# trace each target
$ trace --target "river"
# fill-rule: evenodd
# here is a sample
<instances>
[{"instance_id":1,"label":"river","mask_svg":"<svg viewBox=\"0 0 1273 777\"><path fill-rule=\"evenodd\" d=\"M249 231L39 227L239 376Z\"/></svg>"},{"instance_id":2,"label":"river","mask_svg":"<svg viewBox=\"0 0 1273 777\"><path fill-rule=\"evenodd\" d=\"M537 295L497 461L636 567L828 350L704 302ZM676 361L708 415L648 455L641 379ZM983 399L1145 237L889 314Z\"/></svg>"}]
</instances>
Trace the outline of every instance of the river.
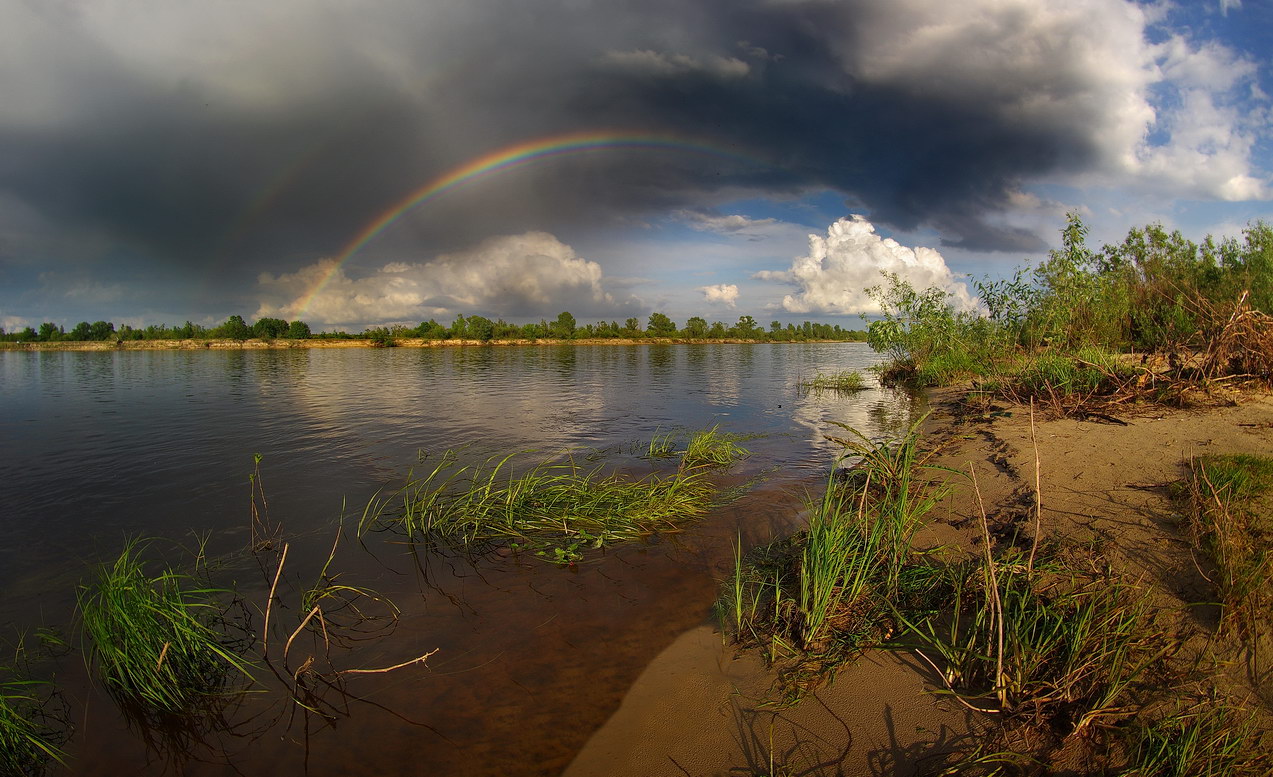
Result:
<instances>
[{"instance_id":1,"label":"river","mask_svg":"<svg viewBox=\"0 0 1273 777\"><path fill-rule=\"evenodd\" d=\"M0 638L6 643L43 625L62 635L70 648L37 665L37 673L57 673L61 707L72 726L68 774L384 774L556 775L615 707L646 663L680 634L707 621L737 537L749 546L798 529L802 492L818 488L839 448L825 439L842 422L873 436L894 434L913 418L912 399L875 385L853 394L802 391L799 384L820 372L865 370L879 359L863 343L830 344L567 346L223 351L0 352L0 499L7 542L0 546ZM196 731L155 731L122 718L110 697L86 679L74 615L77 590L131 538L154 538L150 551L178 563L201 542L216 584L235 587L257 629L283 540L290 548L273 615L284 638L301 619L300 594L320 572L342 524L345 528L329 572L382 598L368 607L401 609L395 624L343 645L322 646L306 633L296 646L327 669L392 665L437 648L427 664L316 685L309 711L288 699L288 681L261 669L257 689L223 710L219 722ZM505 553L474 561L409 545L391 532L358 536L353 529L372 495L387 492L449 448L469 462L523 450L526 460L566 454L639 475L652 466L638 455L652 435L716 426L746 436L751 455L721 482L747 489L679 534L591 556L571 569ZM250 554L250 486L255 453L271 521L283 532L273 551Z\"/></svg>"}]
</instances>

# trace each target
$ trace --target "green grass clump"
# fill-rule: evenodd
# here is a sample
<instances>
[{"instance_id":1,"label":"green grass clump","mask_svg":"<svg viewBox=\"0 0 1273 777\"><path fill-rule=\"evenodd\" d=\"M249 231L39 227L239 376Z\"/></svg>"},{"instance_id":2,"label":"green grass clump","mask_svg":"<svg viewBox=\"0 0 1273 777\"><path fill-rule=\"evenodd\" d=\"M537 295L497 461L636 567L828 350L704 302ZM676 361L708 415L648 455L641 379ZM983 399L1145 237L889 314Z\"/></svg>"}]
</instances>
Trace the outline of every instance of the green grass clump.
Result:
<instances>
[{"instance_id":1,"label":"green grass clump","mask_svg":"<svg viewBox=\"0 0 1273 777\"><path fill-rule=\"evenodd\" d=\"M0 774L28 777L43 774L50 759L64 764L65 754L59 746L60 732L50 724L45 708L47 700L40 690L44 683L16 676L5 676L0 682ZM5 675L10 675L11 667L0 667Z\"/></svg>"},{"instance_id":2,"label":"green grass clump","mask_svg":"<svg viewBox=\"0 0 1273 777\"><path fill-rule=\"evenodd\" d=\"M200 714L211 703L226 696L233 680L252 680L251 663L236 652L231 639L218 628L224 622L226 607L222 599L229 591L208 587L191 575L168 570L154 576L147 573L141 554L146 545L131 541L113 564L103 567L96 582L80 590L79 605L84 632L91 644L91 660L106 689L123 705L150 718L181 717Z\"/></svg>"},{"instance_id":3,"label":"green grass clump","mask_svg":"<svg viewBox=\"0 0 1273 777\"><path fill-rule=\"evenodd\" d=\"M651 459L662 459L671 458L676 455L676 444L678 435L674 432L660 432L656 431L652 436L646 450L645 457Z\"/></svg>"},{"instance_id":4,"label":"green grass clump","mask_svg":"<svg viewBox=\"0 0 1273 777\"><path fill-rule=\"evenodd\" d=\"M694 433L688 441L686 449L682 454L681 465L683 470L698 468L719 469L727 469L739 460L749 455L750 451L737 443L745 437L719 431L719 425L715 425L707 429Z\"/></svg>"},{"instance_id":5,"label":"green grass clump","mask_svg":"<svg viewBox=\"0 0 1273 777\"><path fill-rule=\"evenodd\" d=\"M1136 370L1120 361L1116 355L1096 348L1082 348L1074 352L1045 351L1027 359L1016 368L1013 378L1021 397L1049 398L1054 396L1093 395L1099 396L1113 394L1135 377Z\"/></svg>"},{"instance_id":6,"label":"green grass clump","mask_svg":"<svg viewBox=\"0 0 1273 777\"><path fill-rule=\"evenodd\" d=\"M818 391L825 391L854 392L863 390L867 388L863 375L856 371L840 371L828 373L818 372L812 379L801 382L801 387L807 390Z\"/></svg>"},{"instance_id":7,"label":"green grass clump","mask_svg":"<svg viewBox=\"0 0 1273 777\"><path fill-rule=\"evenodd\" d=\"M784 692L791 702L862 649L881 644L895 629L895 606L917 617L931 613L941 573L912 551L911 538L922 520L940 496L940 490L918 488L914 478L924 465L918 447L918 422L899 442L875 442L850 429L851 436L837 441L859 460L846 478L834 473L821 496L808 502L808 529L797 535L743 555L738 547L733 576L724 586L718 608L737 642L760 647L771 661L794 657L796 665L783 674L791 680Z\"/></svg>"},{"instance_id":8,"label":"green grass clump","mask_svg":"<svg viewBox=\"0 0 1273 777\"><path fill-rule=\"evenodd\" d=\"M1163 654L1165 642L1155 627L1146 592L1124 583L1111 575L1079 573L1060 561L1046 561L1029 570L1023 558L1012 555L999 561L973 563L962 580L957 577L952 598L955 604L948 621L914 624L922 655L941 672L949 688L984 709L1017 715L1066 734L1082 729L1125 704L1132 683Z\"/></svg>"},{"instance_id":9,"label":"green grass clump","mask_svg":"<svg viewBox=\"0 0 1273 777\"><path fill-rule=\"evenodd\" d=\"M1273 753L1266 738L1260 736L1250 715L1245 715L1229 704L1204 703L1161 719L1149 725L1134 728L1127 767L1118 773L1119 777L1239 777L1273 773Z\"/></svg>"},{"instance_id":10,"label":"green grass clump","mask_svg":"<svg viewBox=\"0 0 1273 777\"><path fill-rule=\"evenodd\" d=\"M1273 457L1250 455L1215 455L1193 459L1188 484L1188 531L1195 544L1212 563L1218 573L1212 577L1222 604L1221 629L1234 631L1253 644L1269 632L1273 611L1273 526L1268 513L1269 502L1266 496L1273 488Z\"/></svg>"},{"instance_id":11,"label":"green grass clump","mask_svg":"<svg viewBox=\"0 0 1273 777\"><path fill-rule=\"evenodd\" d=\"M399 493L401 507L389 515L386 503L369 506L360 527L360 532L381 524L396 527L409 535L480 553L501 545L528 550L553 561L569 563L582 558L583 552L679 529L682 522L705 513L715 492L700 472L633 478L595 468L584 470L573 461L538 463L521 475L513 474L512 456L488 460L483 466L461 466L455 453L448 451L432 472L421 478L412 478Z\"/></svg>"}]
</instances>

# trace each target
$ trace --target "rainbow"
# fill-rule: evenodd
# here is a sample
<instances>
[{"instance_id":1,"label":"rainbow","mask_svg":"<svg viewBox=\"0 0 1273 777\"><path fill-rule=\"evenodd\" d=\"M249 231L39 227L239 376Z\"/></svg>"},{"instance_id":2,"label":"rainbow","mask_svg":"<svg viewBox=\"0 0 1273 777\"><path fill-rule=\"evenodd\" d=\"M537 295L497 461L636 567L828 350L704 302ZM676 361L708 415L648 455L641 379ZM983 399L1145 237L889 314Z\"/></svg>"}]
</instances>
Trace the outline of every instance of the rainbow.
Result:
<instances>
[{"instance_id":1,"label":"rainbow","mask_svg":"<svg viewBox=\"0 0 1273 777\"><path fill-rule=\"evenodd\" d=\"M313 300L351 257L409 211L431 199L468 182L496 175L546 159L564 155L607 149L641 149L685 151L722 157L757 165L765 163L744 155L704 143L668 136L611 131L593 131L558 135L522 142L487 153L452 169L406 195L373 220L349 241L308 293L300 299L294 315L299 318Z\"/></svg>"}]
</instances>

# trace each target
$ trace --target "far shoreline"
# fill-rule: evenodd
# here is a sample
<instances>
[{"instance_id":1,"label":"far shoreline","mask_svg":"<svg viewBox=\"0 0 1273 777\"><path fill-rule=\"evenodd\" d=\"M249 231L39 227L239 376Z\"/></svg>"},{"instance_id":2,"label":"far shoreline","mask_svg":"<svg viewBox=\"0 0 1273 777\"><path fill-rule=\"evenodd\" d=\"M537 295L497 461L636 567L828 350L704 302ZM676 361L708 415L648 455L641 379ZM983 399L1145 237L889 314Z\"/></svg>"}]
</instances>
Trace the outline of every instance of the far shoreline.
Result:
<instances>
[{"instance_id":1,"label":"far shoreline","mask_svg":"<svg viewBox=\"0 0 1273 777\"><path fill-rule=\"evenodd\" d=\"M865 344L865 340L804 339L800 340L769 340L734 338L600 338L563 339L543 338L533 340L521 339L507 339L484 341L472 339L454 339L440 340L417 338L396 339L393 346L386 346L367 338L337 339L316 338L306 339L252 339L244 340L222 339L146 340L31 342L0 342L0 350L19 351L116 351L189 350L269 350L351 348L385 348L390 347L413 348L559 346L606 346L705 344L762 344L775 345L857 343Z\"/></svg>"}]
</instances>

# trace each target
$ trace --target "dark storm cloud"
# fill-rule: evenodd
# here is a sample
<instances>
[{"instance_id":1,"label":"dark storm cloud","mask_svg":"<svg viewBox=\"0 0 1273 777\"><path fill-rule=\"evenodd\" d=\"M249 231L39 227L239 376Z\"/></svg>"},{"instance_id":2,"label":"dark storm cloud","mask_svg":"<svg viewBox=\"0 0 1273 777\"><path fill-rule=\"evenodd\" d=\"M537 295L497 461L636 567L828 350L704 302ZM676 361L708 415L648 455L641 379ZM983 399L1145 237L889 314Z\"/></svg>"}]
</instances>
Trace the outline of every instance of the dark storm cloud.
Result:
<instances>
[{"instance_id":1,"label":"dark storm cloud","mask_svg":"<svg viewBox=\"0 0 1273 777\"><path fill-rule=\"evenodd\" d=\"M142 14L136 5L103 1L84 5L15 6L0 76L17 97L0 108L0 187L66 230L101 230L172 263L222 261L228 267L336 254L358 230L414 188L470 158L528 138L589 129L618 128L692 137L764 163L691 153L629 151L564 158L461 189L412 215L385 241L417 246L420 254L457 249L494 234L607 225L681 209L701 210L730 197L832 188L871 213L872 221L903 229L932 225L949 244L977 250L1039 248L1036 236L994 223L1021 182L1061 169L1083 171L1145 126L1136 91L1144 82L1138 12L1114 0L1091 0L1070 12L1053 11L1041 0L969 3L963 10L919 2L734 0L519 3L489 1L375 4L346 9L289 0L268 4L159 5Z\"/></svg>"}]
</instances>

